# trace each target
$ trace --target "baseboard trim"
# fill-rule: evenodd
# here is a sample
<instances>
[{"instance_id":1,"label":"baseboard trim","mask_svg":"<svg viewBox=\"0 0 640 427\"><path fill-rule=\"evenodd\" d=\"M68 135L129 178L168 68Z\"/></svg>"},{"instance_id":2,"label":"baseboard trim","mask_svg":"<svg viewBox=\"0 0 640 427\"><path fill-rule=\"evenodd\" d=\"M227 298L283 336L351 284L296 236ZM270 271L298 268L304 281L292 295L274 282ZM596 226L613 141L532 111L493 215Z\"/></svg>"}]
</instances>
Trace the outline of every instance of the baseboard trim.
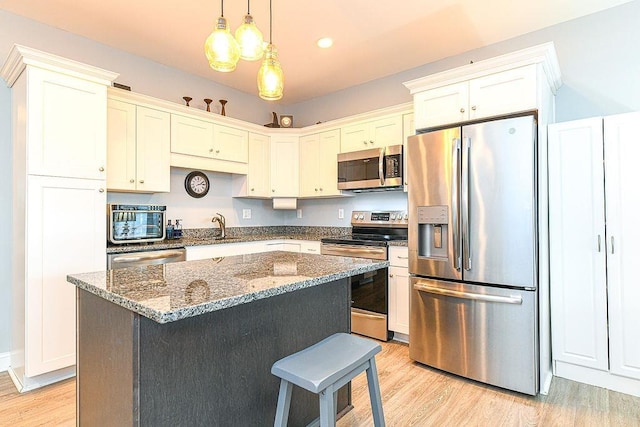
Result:
<instances>
[{"instance_id":1,"label":"baseboard trim","mask_svg":"<svg viewBox=\"0 0 640 427\"><path fill-rule=\"evenodd\" d=\"M610 372L579 366L556 360L554 363L556 376L583 383L619 392L628 394L633 396L640 397L640 380L633 379L612 374Z\"/></svg>"},{"instance_id":2,"label":"baseboard trim","mask_svg":"<svg viewBox=\"0 0 640 427\"><path fill-rule=\"evenodd\" d=\"M3 372L8 371L10 364L10 352L6 352L4 353L0 353L0 372Z\"/></svg>"}]
</instances>

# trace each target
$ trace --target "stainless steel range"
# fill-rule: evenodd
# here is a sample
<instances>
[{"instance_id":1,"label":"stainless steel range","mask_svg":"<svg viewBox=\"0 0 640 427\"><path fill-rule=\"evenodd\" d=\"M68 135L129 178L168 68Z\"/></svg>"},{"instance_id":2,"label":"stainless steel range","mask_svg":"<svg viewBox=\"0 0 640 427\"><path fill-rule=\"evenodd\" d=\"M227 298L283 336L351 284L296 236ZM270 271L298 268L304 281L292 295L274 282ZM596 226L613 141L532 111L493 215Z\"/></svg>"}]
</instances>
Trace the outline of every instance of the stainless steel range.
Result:
<instances>
[{"instance_id":1,"label":"stainless steel range","mask_svg":"<svg viewBox=\"0 0 640 427\"><path fill-rule=\"evenodd\" d=\"M408 214L404 211L354 211L351 218L352 232L351 236L340 238L322 238L321 253L325 255L333 255L382 260L388 260L388 249L389 241L396 240L406 240L408 235ZM353 276L351 280L351 332L385 341L393 337L388 328L388 269L384 268L376 271Z\"/></svg>"}]
</instances>

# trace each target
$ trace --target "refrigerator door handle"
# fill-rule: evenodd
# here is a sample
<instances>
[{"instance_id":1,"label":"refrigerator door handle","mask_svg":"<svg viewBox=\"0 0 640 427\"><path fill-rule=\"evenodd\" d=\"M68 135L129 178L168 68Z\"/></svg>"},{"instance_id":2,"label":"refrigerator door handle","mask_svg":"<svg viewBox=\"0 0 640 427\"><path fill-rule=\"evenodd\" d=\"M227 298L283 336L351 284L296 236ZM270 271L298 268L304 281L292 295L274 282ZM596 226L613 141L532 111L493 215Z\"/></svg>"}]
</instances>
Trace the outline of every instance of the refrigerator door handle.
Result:
<instances>
[{"instance_id":1,"label":"refrigerator door handle","mask_svg":"<svg viewBox=\"0 0 640 427\"><path fill-rule=\"evenodd\" d=\"M462 213L462 246L463 268L468 271L470 271L472 267L471 263L470 242L469 200L469 193L470 189L469 182L470 147L471 143L470 138L466 137L463 140L463 144L462 148L463 154L461 187Z\"/></svg>"},{"instance_id":2,"label":"refrigerator door handle","mask_svg":"<svg viewBox=\"0 0 640 427\"><path fill-rule=\"evenodd\" d=\"M451 196L452 218L452 231L454 258L454 268L459 272L461 268L460 233L460 220L459 216L460 192L460 144L461 142L459 138L454 138L452 141L453 152L452 159L452 175Z\"/></svg>"},{"instance_id":3,"label":"refrigerator door handle","mask_svg":"<svg viewBox=\"0 0 640 427\"><path fill-rule=\"evenodd\" d=\"M503 296L487 294L480 294L471 292L459 291L453 290L430 286L421 282L417 282L413 286L414 289L418 291L437 295L453 297L464 299L486 302L502 303L507 304L521 305L523 300L521 296Z\"/></svg>"},{"instance_id":4,"label":"refrigerator door handle","mask_svg":"<svg viewBox=\"0 0 640 427\"><path fill-rule=\"evenodd\" d=\"M385 181L384 170L384 164L385 150L384 148L380 148L378 169L380 181L380 185L384 185Z\"/></svg>"}]
</instances>

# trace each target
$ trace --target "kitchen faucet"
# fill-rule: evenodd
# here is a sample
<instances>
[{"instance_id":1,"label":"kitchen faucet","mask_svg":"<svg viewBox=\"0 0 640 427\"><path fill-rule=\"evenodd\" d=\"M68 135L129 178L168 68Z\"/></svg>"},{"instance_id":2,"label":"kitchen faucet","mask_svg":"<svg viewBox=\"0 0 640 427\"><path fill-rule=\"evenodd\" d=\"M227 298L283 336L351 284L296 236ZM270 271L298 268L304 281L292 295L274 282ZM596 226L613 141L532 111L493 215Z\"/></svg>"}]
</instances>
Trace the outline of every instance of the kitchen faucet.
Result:
<instances>
[{"instance_id":1,"label":"kitchen faucet","mask_svg":"<svg viewBox=\"0 0 640 427\"><path fill-rule=\"evenodd\" d=\"M212 218L212 222L217 223L218 223L221 231L220 238L225 238L226 221L224 216L222 214L218 213Z\"/></svg>"}]
</instances>

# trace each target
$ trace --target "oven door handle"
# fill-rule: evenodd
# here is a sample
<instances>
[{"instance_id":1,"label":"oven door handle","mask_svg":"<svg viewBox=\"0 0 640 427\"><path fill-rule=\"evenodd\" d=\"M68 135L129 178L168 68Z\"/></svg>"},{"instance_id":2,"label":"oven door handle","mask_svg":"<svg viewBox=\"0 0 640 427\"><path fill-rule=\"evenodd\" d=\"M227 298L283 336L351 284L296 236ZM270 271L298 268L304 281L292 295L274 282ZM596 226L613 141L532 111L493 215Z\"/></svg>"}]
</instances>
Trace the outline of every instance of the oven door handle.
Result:
<instances>
[{"instance_id":1,"label":"oven door handle","mask_svg":"<svg viewBox=\"0 0 640 427\"><path fill-rule=\"evenodd\" d=\"M413 288L418 291L437 295L454 297L458 298L488 302L492 302L509 304L520 305L522 304L522 297L516 296L504 296L485 294L481 294L440 288L431 286L419 282L414 284Z\"/></svg>"},{"instance_id":2,"label":"oven door handle","mask_svg":"<svg viewBox=\"0 0 640 427\"><path fill-rule=\"evenodd\" d=\"M178 258L184 256L184 252L180 251L163 251L162 253L156 254L143 255L135 256L120 256L112 258L112 263L128 262L137 262L151 260L163 259Z\"/></svg>"},{"instance_id":3,"label":"oven door handle","mask_svg":"<svg viewBox=\"0 0 640 427\"><path fill-rule=\"evenodd\" d=\"M350 245L322 244L321 249L321 253L327 255L348 256L378 259L387 260L387 254L386 247L374 248L366 248L358 246Z\"/></svg>"}]
</instances>

